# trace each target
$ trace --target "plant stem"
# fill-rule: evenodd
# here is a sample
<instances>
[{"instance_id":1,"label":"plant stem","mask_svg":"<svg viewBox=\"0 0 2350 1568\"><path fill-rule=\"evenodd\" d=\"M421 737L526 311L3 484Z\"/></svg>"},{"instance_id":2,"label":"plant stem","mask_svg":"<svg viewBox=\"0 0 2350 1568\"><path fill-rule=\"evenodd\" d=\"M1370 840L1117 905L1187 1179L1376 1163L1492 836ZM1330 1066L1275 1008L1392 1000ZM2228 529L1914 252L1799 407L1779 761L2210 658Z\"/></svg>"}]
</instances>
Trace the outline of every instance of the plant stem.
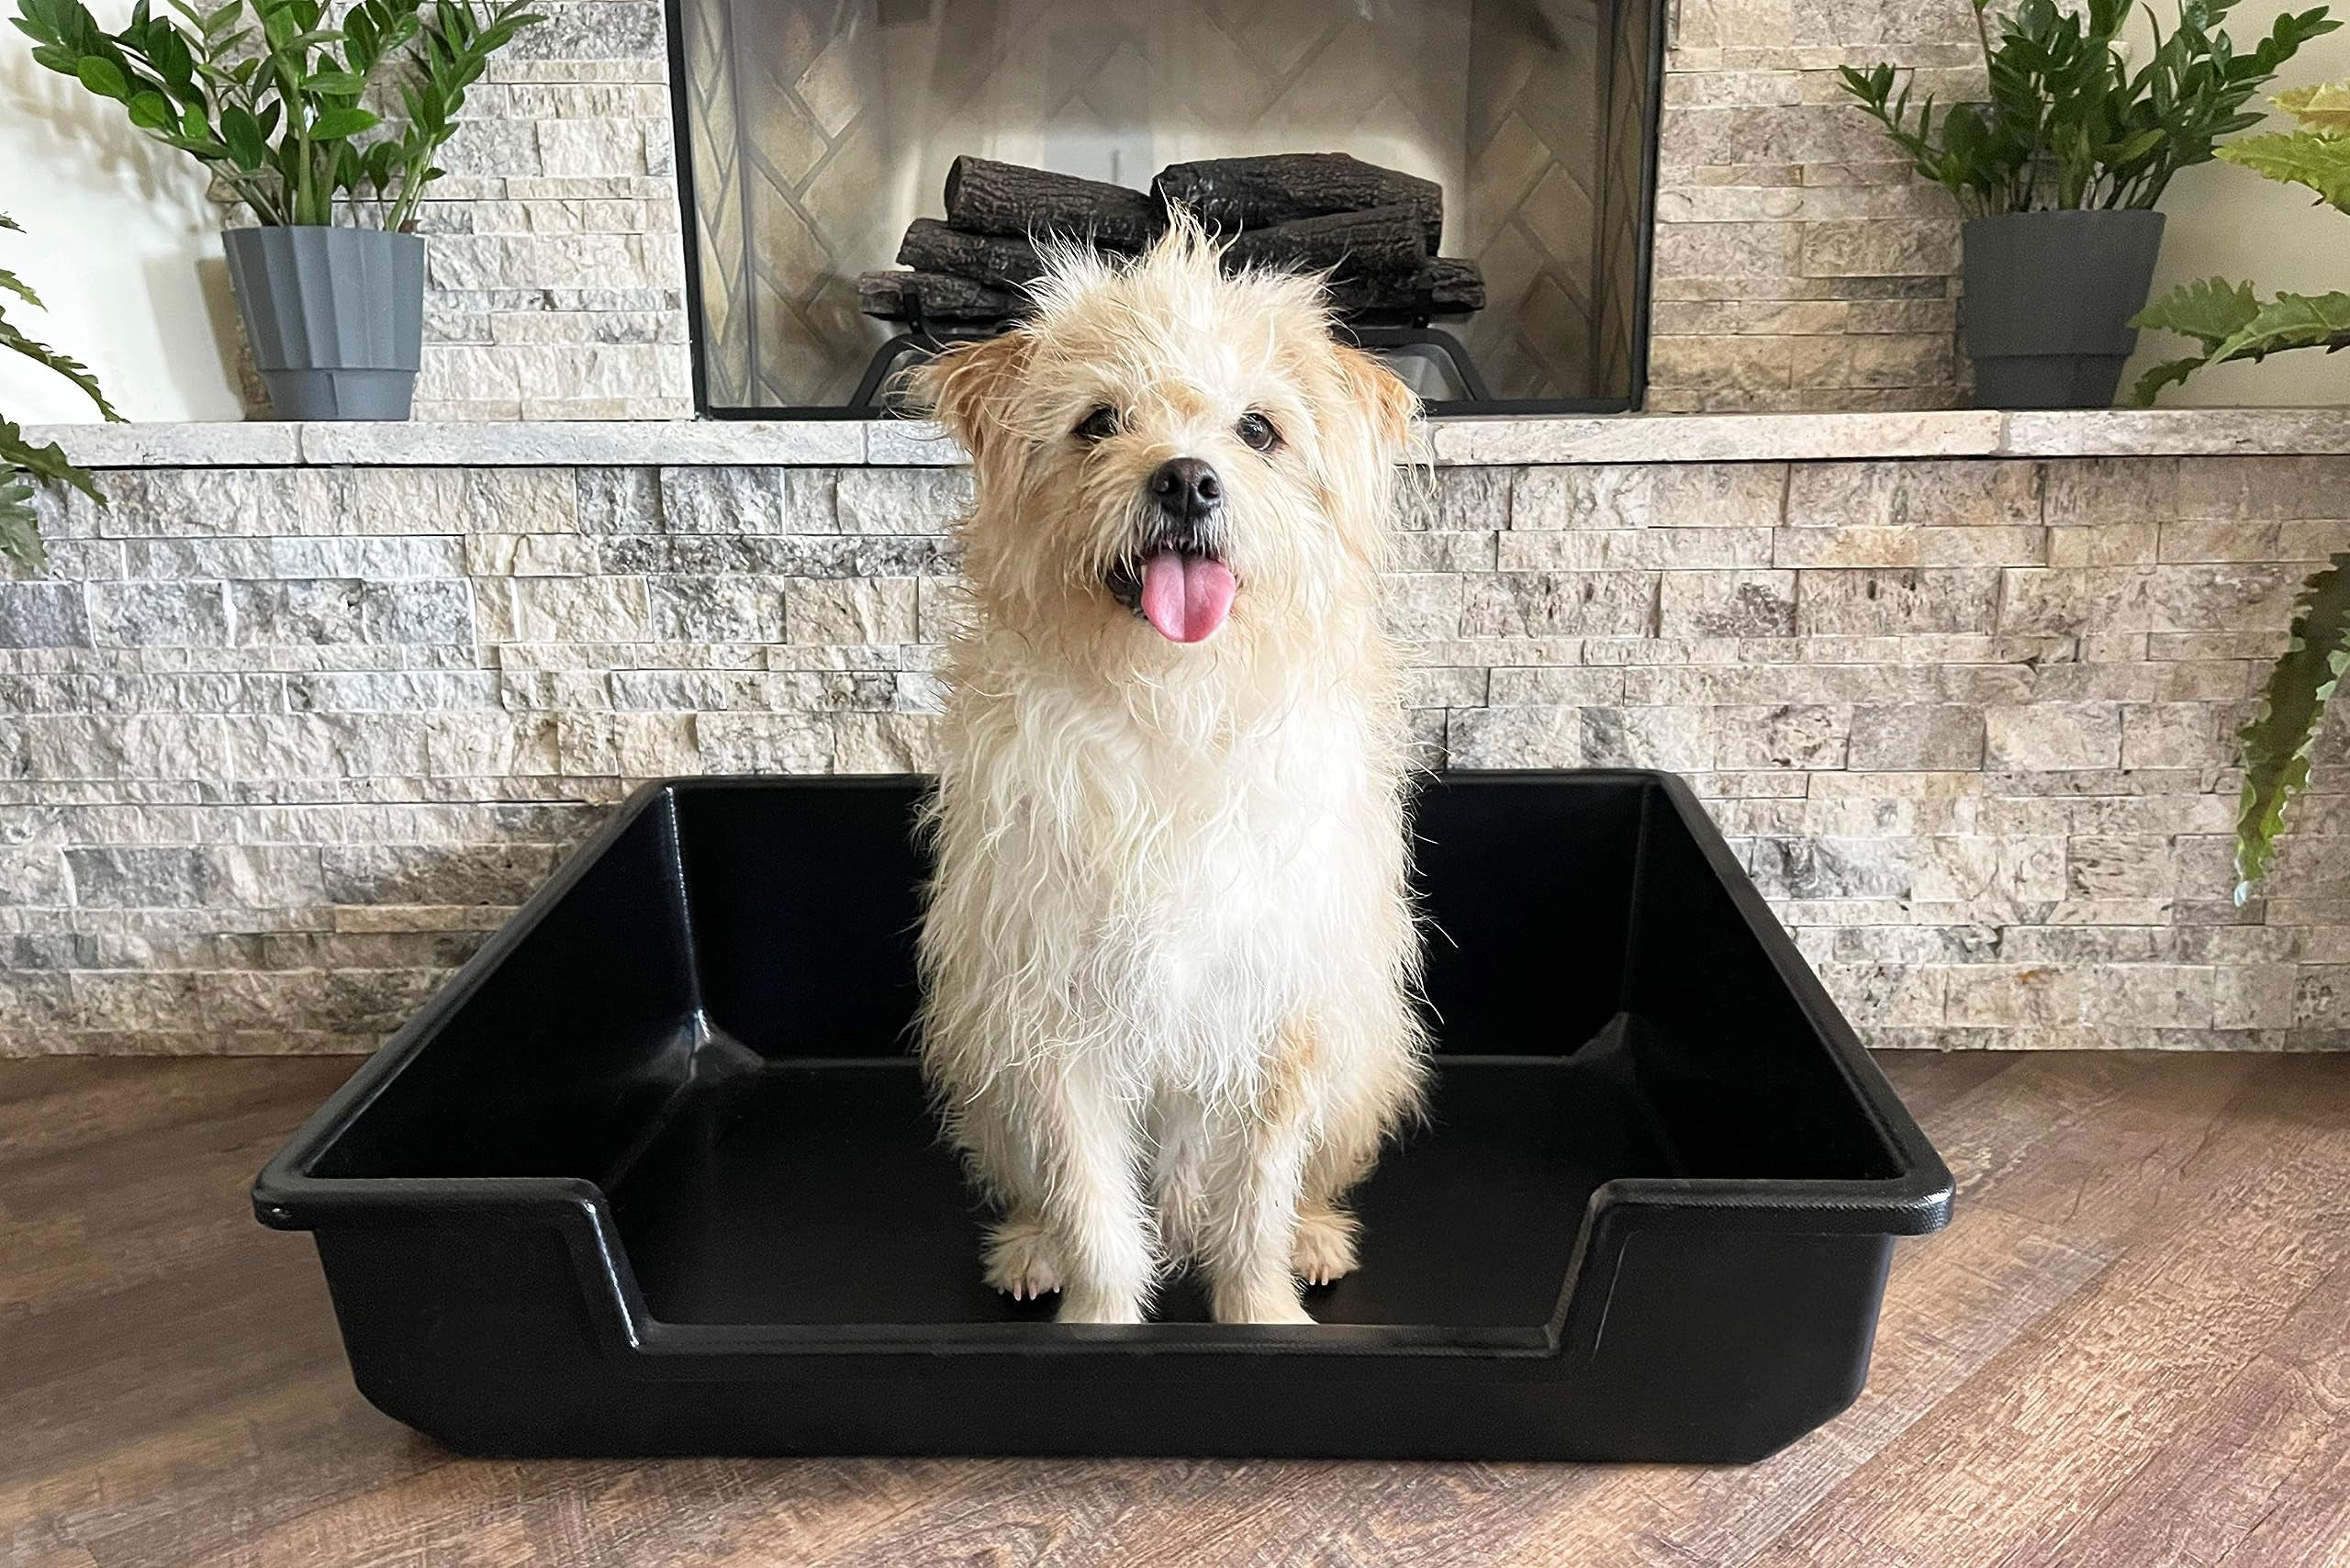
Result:
<instances>
[{"instance_id":1,"label":"plant stem","mask_svg":"<svg viewBox=\"0 0 2350 1568\"><path fill-rule=\"evenodd\" d=\"M411 216L413 207L420 194L421 185L420 175L431 154L428 149L423 155L409 162L404 171L400 189L385 215L384 227L387 231L396 232L403 231Z\"/></svg>"},{"instance_id":2,"label":"plant stem","mask_svg":"<svg viewBox=\"0 0 2350 1568\"><path fill-rule=\"evenodd\" d=\"M214 164L226 182L252 210L264 226L283 226L286 221L284 212L258 182L240 171L232 172L227 165Z\"/></svg>"}]
</instances>

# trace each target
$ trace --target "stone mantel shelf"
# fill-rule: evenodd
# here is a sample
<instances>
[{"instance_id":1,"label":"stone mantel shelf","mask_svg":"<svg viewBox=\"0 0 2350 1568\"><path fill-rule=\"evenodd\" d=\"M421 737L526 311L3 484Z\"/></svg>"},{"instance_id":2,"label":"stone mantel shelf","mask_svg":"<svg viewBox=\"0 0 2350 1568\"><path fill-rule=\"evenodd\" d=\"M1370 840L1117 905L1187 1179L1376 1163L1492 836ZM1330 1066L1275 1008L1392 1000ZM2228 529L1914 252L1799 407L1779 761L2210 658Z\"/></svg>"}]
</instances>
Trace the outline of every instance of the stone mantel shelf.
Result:
<instances>
[{"instance_id":1,"label":"stone mantel shelf","mask_svg":"<svg viewBox=\"0 0 2350 1568\"><path fill-rule=\"evenodd\" d=\"M1628 464L2158 455L2287 455L2350 454L2350 408L2012 412L1984 410L1565 417L1503 416L1428 420L1423 454L1439 465ZM912 421L802 420L782 421L647 420L631 421L72 424L29 428L33 441L57 440L75 462L94 469L227 466L927 465L961 462L962 451L933 424Z\"/></svg>"}]
</instances>

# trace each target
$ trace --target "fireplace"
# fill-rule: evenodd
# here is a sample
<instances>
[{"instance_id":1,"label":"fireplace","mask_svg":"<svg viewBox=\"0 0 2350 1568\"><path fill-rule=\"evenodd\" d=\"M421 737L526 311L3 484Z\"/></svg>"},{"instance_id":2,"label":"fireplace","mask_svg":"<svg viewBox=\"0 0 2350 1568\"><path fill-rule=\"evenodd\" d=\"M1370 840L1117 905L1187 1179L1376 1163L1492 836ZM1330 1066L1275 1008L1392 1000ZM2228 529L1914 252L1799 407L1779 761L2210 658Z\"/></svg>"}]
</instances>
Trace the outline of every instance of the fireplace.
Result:
<instances>
[{"instance_id":1,"label":"fireplace","mask_svg":"<svg viewBox=\"0 0 2350 1568\"><path fill-rule=\"evenodd\" d=\"M1662 0L671 0L699 402L717 417L882 412L895 368L951 340L997 331L1022 311L1033 235L1080 239L1119 251L1144 243L1177 201L1232 239L1234 258L1327 269L1342 329L1390 359L1438 410L1607 411L1635 407L1641 392Z\"/></svg>"}]
</instances>

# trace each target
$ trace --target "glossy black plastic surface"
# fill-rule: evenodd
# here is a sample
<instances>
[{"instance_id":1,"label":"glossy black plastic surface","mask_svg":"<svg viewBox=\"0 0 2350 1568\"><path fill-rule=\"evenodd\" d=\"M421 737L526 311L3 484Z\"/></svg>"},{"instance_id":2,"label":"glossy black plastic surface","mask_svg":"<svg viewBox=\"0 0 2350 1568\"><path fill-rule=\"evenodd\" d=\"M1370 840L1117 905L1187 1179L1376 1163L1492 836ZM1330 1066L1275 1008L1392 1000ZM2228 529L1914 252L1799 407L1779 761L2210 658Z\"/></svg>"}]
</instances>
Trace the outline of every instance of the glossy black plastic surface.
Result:
<instances>
[{"instance_id":1,"label":"glossy black plastic surface","mask_svg":"<svg viewBox=\"0 0 2350 1568\"><path fill-rule=\"evenodd\" d=\"M644 789L261 1173L253 1203L265 1224L315 1231L358 1386L383 1409L463 1450L520 1453L1096 1453L1725 1461L1761 1458L1846 1406L1863 1380L1892 1239L1944 1223L1952 1182L1683 786L1659 774L1458 774L1424 790L1416 821L1439 1058L1430 1124L1388 1155L1362 1192L1363 1268L1308 1299L1317 1327L1217 1327L1182 1280L1147 1327L1065 1328L983 1288L976 1271L981 1219L934 1131L907 1047L919 855L908 830L921 785L909 779L676 780Z\"/></svg>"}]
</instances>

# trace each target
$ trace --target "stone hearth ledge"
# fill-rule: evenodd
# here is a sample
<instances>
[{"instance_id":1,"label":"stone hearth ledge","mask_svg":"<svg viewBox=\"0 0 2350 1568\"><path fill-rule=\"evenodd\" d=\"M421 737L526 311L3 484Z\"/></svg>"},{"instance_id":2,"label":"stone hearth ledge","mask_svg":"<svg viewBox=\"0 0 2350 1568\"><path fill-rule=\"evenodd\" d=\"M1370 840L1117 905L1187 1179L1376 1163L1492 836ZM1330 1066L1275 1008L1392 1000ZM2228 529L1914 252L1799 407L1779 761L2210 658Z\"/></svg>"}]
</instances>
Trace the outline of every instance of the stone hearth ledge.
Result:
<instances>
[{"instance_id":1,"label":"stone hearth ledge","mask_svg":"<svg viewBox=\"0 0 2350 1568\"><path fill-rule=\"evenodd\" d=\"M1986 410L1438 419L1424 425L1422 455L1443 466L2159 455L2350 454L2350 408L2010 412ZM931 423L901 420L650 420L433 423L407 422L72 424L29 428L33 441L57 440L76 463L93 469L281 466L935 465L962 462L962 450Z\"/></svg>"}]
</instances>

